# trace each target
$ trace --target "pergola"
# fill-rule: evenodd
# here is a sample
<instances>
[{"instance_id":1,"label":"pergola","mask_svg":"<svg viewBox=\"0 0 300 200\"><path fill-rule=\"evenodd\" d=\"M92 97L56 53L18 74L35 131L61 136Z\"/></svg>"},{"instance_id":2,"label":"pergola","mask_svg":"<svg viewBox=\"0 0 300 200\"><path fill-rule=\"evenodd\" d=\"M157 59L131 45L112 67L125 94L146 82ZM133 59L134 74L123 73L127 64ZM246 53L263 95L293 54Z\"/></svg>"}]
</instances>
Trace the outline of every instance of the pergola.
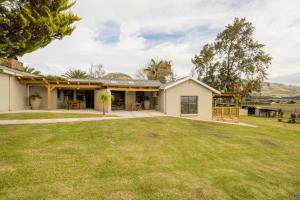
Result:
<instances>
[{"instance_id":1,"label":"pergola","mask_svg":"<svg viewBox=\"0 0 300 200\"><path fill-rule=\"evenodd\" d=\"M71 82L67 80L59 80L54 78L36 77L30 77L18 76L17 79L18 79L20 83L36 86L43 86L47 88L47 95L48 109L51 109L52 105L52 91L57 88L77 89L93 89L102 88L102 83L84 82Z\"/></svg>"},{"instance_id":2,"label":"pergola","mask_svg":"<svg viewBox=\"0 0 300 200\"><path fill-rule=\"evenodd\" d=\"M52 105L52 91L57 88L60 89L88 90L103 89L115 90L126 91L159 91L159 87L134 86L110 85L105 85L99 81L87 80L82 81L66 80L65 79L59 80L55 78L36 77L18 76L17 75L17 79L18 79L20 83L26 84L34 86L43 86L47 88L47 91L48 109L51 109Z\"/></svg>"},{"instance_id":3,"label":"pergola","mask_svg":"<svg viewBox=\"0 0 300 200\"><path fill-rule=\"evenodd\" d=\"M241 98L240 94L236 93L222 93L220 94L213 94L213 116L214 120L229 121L235 121L235 122L239 121L239 107L241 99ZM217 100L219 99L233 99L234 101L234 106L231 105L229 106L225 104L226 105L218 105Z\"/></svg>"}]
</instances>

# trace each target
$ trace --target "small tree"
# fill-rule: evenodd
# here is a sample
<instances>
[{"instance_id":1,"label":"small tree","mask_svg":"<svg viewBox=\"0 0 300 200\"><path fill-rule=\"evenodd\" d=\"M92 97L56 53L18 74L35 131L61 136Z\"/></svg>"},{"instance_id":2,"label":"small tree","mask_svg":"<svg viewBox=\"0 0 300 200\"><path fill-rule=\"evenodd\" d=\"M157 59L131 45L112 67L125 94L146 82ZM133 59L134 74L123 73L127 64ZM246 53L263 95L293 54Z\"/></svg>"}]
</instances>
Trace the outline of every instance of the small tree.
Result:
<instances>
[{"instance_id":1,"label":"small tree","mask_svg":"<svg viewBox=\"0 0 300 200\"><path fill-rule=\"evenodd\" d=\"M68 78L87 78L88 76L86 72L78 69L76 70L70 70L66 72L63 76L63 77Z\"/></svg>"},{"instance_id":2,"label":"small tree","mask_svg":"<svg viewBox=\"0 0 300 200\"><path fill-rule=\"evenodd\" d=\"M101 92L98 97L99 101L102 106L103 115L105 115L105 106L107 106L109 104L110 100L113 100L113 96L111 94L107 93Z\"/></svg>"},{"instance_id":3,"label":"small tree","mask_svg":"<svg viewBox=\"0 0 300 200\"><path fill-rule=\"evenodd\" d=\"M92 64L89 70L89 72L88 76L92 78L97 79L102 78L105 74L106 73L104 69L103 70L103 65L101 64Z\"/></svg>"},{"instance_id":4,"label":"small tree","mask_svg":"<svg viewBox=\"0 0 300 200\"><path fill-rule=\"evenodd\" d=\"M41 75L41 72L35 69L36 68L27 67L28 66L24 67L24 72L29 73L35 75Z\"/></svg>"},{"instance_id":5,"label":"small tree","mask_svg":"<svg viewBox=\"0 0 300 200\"><path fill-rule=\"evenodd\" d=\"M145 69L142 68L138 69L134 76L135 76L135 78L142 80L146 80L147 78L145 72L144 74L144 70Z\"/></svg>"}]
</instances>

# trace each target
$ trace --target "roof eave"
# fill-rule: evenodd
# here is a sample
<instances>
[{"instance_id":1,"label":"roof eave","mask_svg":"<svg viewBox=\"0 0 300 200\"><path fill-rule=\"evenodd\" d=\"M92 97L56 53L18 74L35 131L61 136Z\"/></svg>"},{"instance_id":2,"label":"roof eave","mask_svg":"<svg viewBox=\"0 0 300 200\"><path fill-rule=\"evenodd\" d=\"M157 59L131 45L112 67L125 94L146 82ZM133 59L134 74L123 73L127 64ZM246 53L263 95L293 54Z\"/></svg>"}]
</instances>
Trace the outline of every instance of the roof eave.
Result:
<instances>
[{"instance_id":1,"label":"roof eave","mask_svg":"<svg viewBox=\"0 0 300 200\"><path fill-rule=\"evenodd\" d=\"M192 80L201 85L207 89L217 94L221 94L221 92L213 88L202 82L191 77L187 77L177 82L172 83L174 84L169 85L164 88L162 88L162 90L166 90L175 86L188 80Z\"/></svg>"}]
</instances>

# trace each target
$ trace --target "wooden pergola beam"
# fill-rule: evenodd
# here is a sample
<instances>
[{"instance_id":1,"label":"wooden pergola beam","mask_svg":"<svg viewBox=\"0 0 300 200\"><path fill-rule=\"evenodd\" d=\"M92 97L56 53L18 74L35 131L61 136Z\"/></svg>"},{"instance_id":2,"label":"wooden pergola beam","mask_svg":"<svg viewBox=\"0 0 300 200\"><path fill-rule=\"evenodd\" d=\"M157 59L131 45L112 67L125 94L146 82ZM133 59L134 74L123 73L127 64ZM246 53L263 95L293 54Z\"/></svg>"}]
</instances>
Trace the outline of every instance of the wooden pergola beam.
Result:
<instances>
[{"instance_id":1,"label":"wooden pergola beam","mask_svg":"<svg viewBox=\"0 0 300 200\"><path fill-rule=\"evenodd\" d=\"M96 85L82 84L79 85L75 84L76 85L70 84L51 84L52 87L57 88L64 88L79 89L94 89L101 88L101 86L100 85Z\"/></svg>"},{"instance_id":2,"label":"wooden pergola beam","mask_svg":"<svg viewBox=\"0 0 300 200\"><path fill-rule=\"evenodd\" d=\"M157 88L141 87L108 87L106 88L114 91L118 90L116 91L158 91L161 89Z\"/></svg>"}]
</instances>

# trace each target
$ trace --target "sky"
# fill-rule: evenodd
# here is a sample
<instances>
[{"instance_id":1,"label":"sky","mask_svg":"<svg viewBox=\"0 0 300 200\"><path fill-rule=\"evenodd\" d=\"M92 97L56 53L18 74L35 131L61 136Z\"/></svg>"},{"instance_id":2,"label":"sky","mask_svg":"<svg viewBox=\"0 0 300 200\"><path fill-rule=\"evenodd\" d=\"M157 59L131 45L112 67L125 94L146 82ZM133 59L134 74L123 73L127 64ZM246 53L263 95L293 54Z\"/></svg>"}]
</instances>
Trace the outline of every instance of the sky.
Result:
<instances>
[{"instance_id":1,"label":"sky","mask_svg":"<svg viewBox=\"0 0 300 200\"><path fill-rule=\"evenodd\" d=\"M194 66L191 62L191 58L200 51L204 44L213 42L217 34L223 30L225 26L232 23L235 17L244 17L253 24L255 28L254 35L255 39L266 45L263 49L273 57L272 64L269 70L269 79L274 79L292 74L300 73L300 0L121 0L79 0L71 10L83 19L76 23L76 28L72 35L59 40L54 41L47 46L32 53L28 54L19 59L24 63L41 71L45 74L53 74L60 75L71 69L81 69L87 71L91 64L102 64L107 72L122 72L133 76L138 69L145 66L151 58L171 60L176 74L180 77L189 74Z\"/></svg>"}]
</instances>

